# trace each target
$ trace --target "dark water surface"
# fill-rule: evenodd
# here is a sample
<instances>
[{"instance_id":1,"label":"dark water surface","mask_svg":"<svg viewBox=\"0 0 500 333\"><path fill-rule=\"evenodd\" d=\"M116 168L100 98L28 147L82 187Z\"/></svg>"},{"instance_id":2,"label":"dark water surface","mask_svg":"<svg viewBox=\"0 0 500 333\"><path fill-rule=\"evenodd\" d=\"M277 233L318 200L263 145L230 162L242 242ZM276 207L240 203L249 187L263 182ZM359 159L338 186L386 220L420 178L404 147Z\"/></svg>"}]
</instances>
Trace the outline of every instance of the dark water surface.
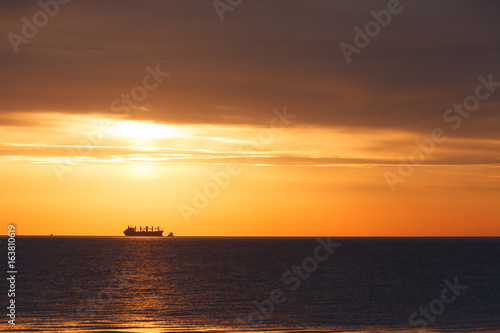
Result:
<instances>
[{"instance_id":1,"label":"dark water surface","mask_svg":"<svg viewBox=\"0 0 500 333\"><path fill-rule=\"evenodd\" d=\"M6 309L0 327L0 331L87 332L157 332L210 331L233 332L248 327L255 331L294 332L415 332L426 323L430 332L487 331L500 333L500 238L420 238L334 238L332 242L342 244L338 248L323 246L314 238L232 238L202 237L147 238L105 237L37 237L17 236L16 326L7 325ZM3 310L7 305L6 264L2 264L1 303ZM2 237L2 258L6 258L6 238ZM255 300L261 305L263 316L255 304Z\"/></svg>"}]
</instances>

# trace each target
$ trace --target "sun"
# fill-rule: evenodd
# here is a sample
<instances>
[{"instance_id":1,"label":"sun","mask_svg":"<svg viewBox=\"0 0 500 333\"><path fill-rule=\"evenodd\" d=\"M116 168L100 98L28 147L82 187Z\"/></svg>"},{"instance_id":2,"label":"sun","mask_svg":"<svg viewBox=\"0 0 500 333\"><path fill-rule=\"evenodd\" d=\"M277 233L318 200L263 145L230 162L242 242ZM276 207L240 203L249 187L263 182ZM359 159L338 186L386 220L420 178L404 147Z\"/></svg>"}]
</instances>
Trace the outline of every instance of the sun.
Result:
<instances>
[{"instance_id":1,"label":"sun","mask_svg":"<svg viewBox=\"0 0 500 333\"><path fill-rule=\"evenodd\" d=\"M150 164L144 164L140 163L142 164L136 164L132 165L132 175L138 178L148 178L152 177L155 173L154 167Z\"/></svg>"},{"instance_id":2,"label":"sun","mask_svg":"<svg viewBox=\"0 0 500 333\"><path fill-rule=\"evenodd\" d=\"M174 137L182 134L182 131L178 128L174 126L165 125L161 124L155 124L150 122L128 121L123 121L117 124L113 134L120 137L124 137L140 141L145 141L155 139Z\"/></svg>"}]
</instances>

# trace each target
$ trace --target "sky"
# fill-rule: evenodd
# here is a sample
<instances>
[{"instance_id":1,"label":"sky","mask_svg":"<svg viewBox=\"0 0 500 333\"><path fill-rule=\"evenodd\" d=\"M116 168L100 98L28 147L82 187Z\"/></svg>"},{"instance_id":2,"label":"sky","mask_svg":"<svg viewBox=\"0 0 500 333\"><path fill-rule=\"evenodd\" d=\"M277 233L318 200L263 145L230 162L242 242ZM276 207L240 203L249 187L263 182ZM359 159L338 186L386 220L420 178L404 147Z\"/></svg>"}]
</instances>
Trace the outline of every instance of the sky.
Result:
<instances>
[{"instance_id":1,"label":"sky","mask_svg":"<svg viewBox=\"0 0 500 333\"><path fill-rule=\"evenodd\" d=\"M500 3L490 0L422 1L280 1L276 0L154 1L41 0L0 2L0 131L0 204L3 232L13 223L20 235L122 235L126 226L159 226L180 236L500 236L500 130L500 42Z\"/></svg>"}]
</instances>

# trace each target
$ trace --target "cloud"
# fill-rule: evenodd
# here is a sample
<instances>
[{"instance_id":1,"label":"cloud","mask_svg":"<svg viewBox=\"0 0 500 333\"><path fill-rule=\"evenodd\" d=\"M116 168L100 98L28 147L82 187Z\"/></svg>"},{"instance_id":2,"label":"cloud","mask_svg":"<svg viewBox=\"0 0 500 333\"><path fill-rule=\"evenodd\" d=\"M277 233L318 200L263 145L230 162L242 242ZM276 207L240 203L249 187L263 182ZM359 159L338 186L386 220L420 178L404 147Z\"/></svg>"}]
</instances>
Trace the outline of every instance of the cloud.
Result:
<instances>
[{"instance_id":1,"label":"cloud","mask_svg":"<svg viewBox=\"0 0 500 333\"><path fill-rule=\"evenodd\" d=\"M5 37L0 45L0 58L3 68L0 78L0 113L54 111L75 114L101 113L111 114L111 102L142 82L146 67L158 64L171 75L141 103L141 108L132 110L131 118L171 124L257 125L266 124L271 108L287 104L291 112L300 115L292 126L314 126L338 128L373 128L410 131L424 133L443 125L442 113L474 90L478 76L493 73L493 77L500 81L498 33L500 28L496 14L500 6L495 1L443 1L438 4L426 2L402 2L404 9L348 66L338 46L341 41L352 42L355 26L363 27L371 18L370 11L386 8L386 1L254 1L242 4L220 22L211 3L204 1L144 1L140 6L134 1L87 1L69 3L26 45L21 45L17 56ZM482 105L460 130L462 136L498 138L500 92ZM22 26L21 17L33 15L39 8L36 3L22 2L15 4L2 2L1 6L1 32L19 32Z\"/></svg>"}]
</instances>

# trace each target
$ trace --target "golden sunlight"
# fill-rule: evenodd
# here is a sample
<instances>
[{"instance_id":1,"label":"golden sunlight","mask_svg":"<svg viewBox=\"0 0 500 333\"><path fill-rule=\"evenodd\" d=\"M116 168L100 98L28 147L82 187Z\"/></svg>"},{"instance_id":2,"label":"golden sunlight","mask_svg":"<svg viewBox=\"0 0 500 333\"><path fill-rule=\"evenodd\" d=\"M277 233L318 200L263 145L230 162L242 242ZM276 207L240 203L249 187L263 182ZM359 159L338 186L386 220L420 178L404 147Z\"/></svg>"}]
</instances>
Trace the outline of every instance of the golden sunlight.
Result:
<instances>
[{"instance_id":1,"label":"golden sunlight","mask_svg":"<svg viewBox=\"0 0 500 333\"><path fill-rule=\"evenodd\" d=\"M132 168L132 173L135 177L140 178L148 178L153 176L154 174L154 168L152 165L148 164L144 164L140 163L142 164L133 164L131 168Z\"/></svg>"},{"instance_id":2,"label":"golden sunlight","mask_svg":"<svg viewBox=\"0 0 500 333\"><path fill-rule=\"evenodd\" d=\"M147 140L172 137L182 135L182 132L179 128L172 126L160 124L155 124L150 122L128 121L120 121L116 126L113 132L113 135L138 140Z\"/></svg>"}]
</instances>

